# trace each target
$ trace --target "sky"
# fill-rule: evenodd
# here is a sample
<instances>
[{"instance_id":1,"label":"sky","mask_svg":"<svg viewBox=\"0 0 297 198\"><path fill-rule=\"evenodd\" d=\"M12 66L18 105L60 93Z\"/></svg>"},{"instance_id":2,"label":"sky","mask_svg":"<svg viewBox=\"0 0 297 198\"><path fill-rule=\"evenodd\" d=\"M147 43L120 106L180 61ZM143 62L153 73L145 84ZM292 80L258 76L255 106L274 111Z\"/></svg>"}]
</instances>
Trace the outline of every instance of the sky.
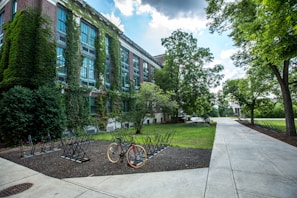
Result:
<instances>
[{"instance_id":1,"label":"sky","mask_svg":"<svg viewBox=\"0 0 297 198\"><path fill-rule=\"evenodd\" d=\"M214 57L213 61L209 66L217 64L221 64L225 67L223 73L225 77L222 81L244 77L244 72L241 68L237 68L234 66L230 57L236 50L231 39L225 34L219 35L215 33L211 34L207 26L207 22L205 10L207 3L203 0L84 0L92 7L102 14L124 32L124 34L153 56L163 54L165 53L165 49L161 44L161 38L166 38L170 36L172 32L178 29L185 32L192 33L194 37L198 40L198 46L200 47L209 48Z\"/></svg>"}]
</instances>

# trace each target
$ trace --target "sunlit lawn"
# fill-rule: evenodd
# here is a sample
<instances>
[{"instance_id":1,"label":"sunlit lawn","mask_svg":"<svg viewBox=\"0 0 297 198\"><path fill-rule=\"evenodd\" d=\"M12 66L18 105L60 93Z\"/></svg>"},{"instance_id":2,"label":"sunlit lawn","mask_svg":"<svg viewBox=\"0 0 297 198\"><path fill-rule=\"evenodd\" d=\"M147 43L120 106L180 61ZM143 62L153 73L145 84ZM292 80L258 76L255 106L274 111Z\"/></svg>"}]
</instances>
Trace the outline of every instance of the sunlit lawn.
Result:
<instances>
[{"instance_id":1,"label":"sunlit lawn","mask_svg":"<svg viewBox=\"0 0 297 198\"><path fill-rule=\"evenodd\" d=\"M261 125L265 127L268 127L272 129L276 129L284 132L286 131L286 124L285 120L255 120L255 124ZM297 122L295 119L295 124L296 126Z\"/></svg>"},{"instance_id":2,"label":"sunlit lawn","mask_svg":"<svg viewBox=\"0 0 297 198\"><path fill-rule=\"evenodd\" d=\"M136 136L135 142L140 144L143 143L144 136L148 134L165 133L169 131L175 131L175 135L174 135L170 145L185 148L194 148L207 149L211 149L213 145L216 127L214 126L207 126L202 124L192 123L183 123L179 124L164 124L148 125L144 125L142 130L142 134ZM127 130L111 133L104 133L98 134L93 137L96 140L108 140L112 141L114 134L118 135L123 134L135 134L135 129L132 128Z\"/></svg>"}]
</instances>

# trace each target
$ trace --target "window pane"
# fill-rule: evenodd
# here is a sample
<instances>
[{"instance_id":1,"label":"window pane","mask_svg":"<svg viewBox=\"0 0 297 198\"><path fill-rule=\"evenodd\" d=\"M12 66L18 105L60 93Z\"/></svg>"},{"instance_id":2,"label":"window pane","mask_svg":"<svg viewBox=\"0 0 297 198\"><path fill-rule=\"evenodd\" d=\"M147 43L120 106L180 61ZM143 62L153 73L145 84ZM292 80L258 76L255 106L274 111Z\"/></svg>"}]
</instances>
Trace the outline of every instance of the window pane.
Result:
<instances>
[{"instance_id":1,"label":"window pane","mask_svg":"<svg viewBox=\"0 0 297 198\"><path fill-rule=\"evenodd\" d=\"M94 79L95 76L94 71L94 61L89 59L89 65L88 63L89 67L88 70L89 68L89 73L88 78L90 79Z\"/></svg>"},{"instance_id":2,"label":"window pane","mask_svg":"<svg viewBox=\"0 0 297 198\"><path fill-rule=\"evenodd\" d=\"M58 9L58 13L57 26L57 30L62 32L65 33L66 33L66 13L64 9L63 11L63 9L59 7Z\"/></svg>"},{"instance_id":3,"label":"window pane","mask_svg":"<svg viewBox=\"0 0 297 198\"><path fill-rule=\"evenodd\" d=\"M87 24L83 22L81 22L81 42L82 42L94 47L95 46L96 34L96 30Z\"/></svg>"},{"instance_id":4,"label":"window pane","mask_svg":"<svg viewBox=\"0 0 297 198\"><path fill-rule=\"evenodd\" d=\"M88 63L87 58L84 58L83 60L83 64L81 68L81 77L86 78L87 78L87 65Z\"/></svg>"}]
</instances>

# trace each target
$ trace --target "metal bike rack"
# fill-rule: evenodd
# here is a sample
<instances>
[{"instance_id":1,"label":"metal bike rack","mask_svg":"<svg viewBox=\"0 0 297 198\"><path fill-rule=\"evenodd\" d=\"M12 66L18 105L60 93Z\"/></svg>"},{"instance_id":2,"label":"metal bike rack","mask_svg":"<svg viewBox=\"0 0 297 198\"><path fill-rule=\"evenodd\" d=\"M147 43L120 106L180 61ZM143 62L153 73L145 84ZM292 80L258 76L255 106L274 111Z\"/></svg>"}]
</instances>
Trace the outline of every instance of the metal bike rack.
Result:
<instances>
[{"instance_id":1,"label":"metal bike rack","mask_svg":"<svg viewBox=\"0 0 297 198\"><path fill-rule=\"evenodd\" d=\"M86 152L88 151L88 150L90 142L91 142L88 135L84 135L86 136L78 137L65 137L61 138L61 142L63 151L63 153L61 156L62 158L70 160L76 162L80 163L85 162L90 160L90 157L89 159Z\"/></svg>"},{"instance_id":2,"label":"metal bike rack","mask_svg":"<svg viewBox=\"0 0 297 198\"><path fill-rule=\"evenodd\" d=\"M55 147L54 143L51 138L49 132L46 138L42 137L41 138L41 142L38 143L40 144L34 144L31 135L28 136L28 139L29 149L25 149L24 143L23 140L20 140L20 157L25 158L33 157L35 155L39 155L53 152L62 150L56 147ZM39 147L41 149L38 149L38 145Z\"/></svg>"}]
</instances>

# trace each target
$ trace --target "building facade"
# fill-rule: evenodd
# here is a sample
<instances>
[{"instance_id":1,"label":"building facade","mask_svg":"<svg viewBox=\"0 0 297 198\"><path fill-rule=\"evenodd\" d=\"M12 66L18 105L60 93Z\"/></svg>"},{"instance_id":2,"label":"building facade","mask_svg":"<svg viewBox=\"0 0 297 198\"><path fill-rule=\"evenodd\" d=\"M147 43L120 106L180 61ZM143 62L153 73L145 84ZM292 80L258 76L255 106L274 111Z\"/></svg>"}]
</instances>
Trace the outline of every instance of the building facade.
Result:
<instances>
[{"instance_id":1,"label":"building facade","mask_svg":"<svg viewBox=\"0 0 297 198\"><path fill-rule=\"evenodd\" d=\"M83 0L0 0L0 45L2 45L4 36L3 25L8 22L13 20L15 15L18 11L30 8L38 8L42 14L48 16L51 22L52 31L56 41L57 46L56 50L57 54L57 76L56 81L61 84L68 84L69 73L67 70L65 51L70 47L67 41L68 36L74 32L69 32L69 26L73 23L77 34L77 42L78 52L82 59L82 64L80 68L79 85L92 89L90 96L90 109L91 113L96 113L95 98L104 90L115 89L113 84L116 80L121 92L129 92L132 88L137 92L142 82L154 82L153 77L154 69L161 69L161 64L152 56L130 39L118 28ZM146 120L145 123L162 122L162 115L157 114L155 118ZM128 101L122 100L122 112L128 111ZM118 67L119 76L115 75L115 67ZM113 111L109 104L107 104L107 111Z\"/></svg>"}]
</instances>

